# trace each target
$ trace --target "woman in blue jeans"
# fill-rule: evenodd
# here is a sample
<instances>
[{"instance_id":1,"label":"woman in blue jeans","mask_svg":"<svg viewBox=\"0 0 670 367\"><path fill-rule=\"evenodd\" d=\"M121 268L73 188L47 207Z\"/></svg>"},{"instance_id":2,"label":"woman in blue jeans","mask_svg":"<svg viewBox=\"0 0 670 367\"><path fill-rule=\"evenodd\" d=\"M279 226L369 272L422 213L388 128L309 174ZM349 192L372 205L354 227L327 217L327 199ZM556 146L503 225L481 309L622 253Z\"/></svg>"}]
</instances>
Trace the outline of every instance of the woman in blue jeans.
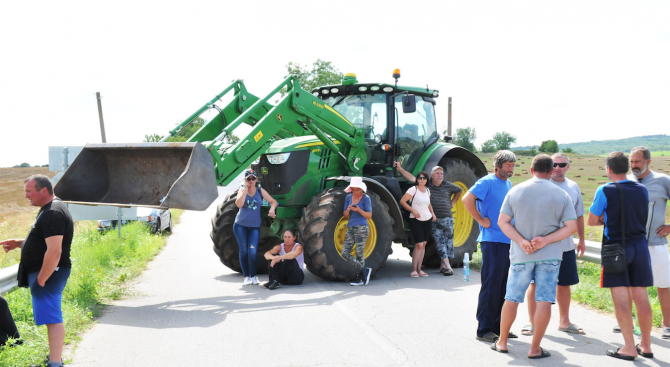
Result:
<instances>
[{"instance_id":1,"label":"woman in blue jeans","mask_svg":"<svg viewBox=\"0 0 670 367\"><path fill-rule=\"evenodd\" d=\"M266 191L257 185L257 173L253 170L249 169L244 174L245 180L242 188L238 190L235 204L240 209L237 215L233 226L233 230L239 246L239 259L244 277L244 285L259 284L256 274L257 270L257 251L260 233L261 217L260 210L263 198L271 205L269 216L275 218L275 210L278 204Z\"/></svg>"}]
</instances>

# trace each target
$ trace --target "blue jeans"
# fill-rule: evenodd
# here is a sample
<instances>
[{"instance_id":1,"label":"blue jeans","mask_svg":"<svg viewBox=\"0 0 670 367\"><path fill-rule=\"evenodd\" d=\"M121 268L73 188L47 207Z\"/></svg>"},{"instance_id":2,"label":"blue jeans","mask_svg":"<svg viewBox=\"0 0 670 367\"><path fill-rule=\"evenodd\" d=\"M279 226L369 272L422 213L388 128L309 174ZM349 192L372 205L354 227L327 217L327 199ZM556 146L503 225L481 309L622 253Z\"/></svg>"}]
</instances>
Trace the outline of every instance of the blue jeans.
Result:
<instances>
[{"instance_id":1,"label":"blue jeans","mask_svg":"<svg viewBox=\"0 0 670 367\"><path fill-rule=\"evenodd\" d=\"M532 280L534 280L536 285L535 298L535 302L543 302L556 303L556 289L561 261L555 260L548 260L546 261L531 262L516 264L512 264L509 270L505 299L517 303L523 303L526 292Z\"/></svg>"},{"instance_id":2,"label":"blue jeans","mask_svg":"<svg viewBox=\"0 0 670 367\"><path fill-rule=\"evenodd\" d=\"M481 285L477 310L477 317L478 323L477 336L481 337L489 332L493 332L499 335L500 331L500 325L501 313L505 298L505 291L510 261L509 258L510 244L484 241L480 242L482 254Z\"/></svg>"},{"instance_id":3,"label":"blue jeans","mask_svg":"<svg viewBox=\"0 0 670 367\"><path fill-rule=\"evenodd\" d=\"M239 259L243 274L246 277L252 277L256 276L257 270L257 251L260 233L260 228L256 227L246 227L234 223L233 230L239 246Z\"/></svg>"}]
</instances>

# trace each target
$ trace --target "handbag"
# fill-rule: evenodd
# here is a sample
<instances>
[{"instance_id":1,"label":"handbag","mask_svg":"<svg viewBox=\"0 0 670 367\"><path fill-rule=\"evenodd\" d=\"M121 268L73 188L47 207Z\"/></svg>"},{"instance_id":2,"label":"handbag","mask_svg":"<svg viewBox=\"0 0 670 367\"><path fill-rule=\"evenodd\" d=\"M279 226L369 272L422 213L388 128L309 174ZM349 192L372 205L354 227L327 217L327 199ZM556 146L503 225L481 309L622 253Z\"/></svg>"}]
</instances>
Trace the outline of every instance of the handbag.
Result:
<instances>
[{"instance_id":1,"label":"handbag","mask_svg":"<svg viewBox=\"0 0 670 367\"><path fill-rule=\"evenodd\" d=\"M621 242L607 242L603 234L603 242L601 252L601 262L604 272L610 274L619 274L625 272L627 269L627 262L625 252L625 225L624 200L623 191L619 184L615 182L620 195L621 221Z\"/></svg>"}]
</instances>

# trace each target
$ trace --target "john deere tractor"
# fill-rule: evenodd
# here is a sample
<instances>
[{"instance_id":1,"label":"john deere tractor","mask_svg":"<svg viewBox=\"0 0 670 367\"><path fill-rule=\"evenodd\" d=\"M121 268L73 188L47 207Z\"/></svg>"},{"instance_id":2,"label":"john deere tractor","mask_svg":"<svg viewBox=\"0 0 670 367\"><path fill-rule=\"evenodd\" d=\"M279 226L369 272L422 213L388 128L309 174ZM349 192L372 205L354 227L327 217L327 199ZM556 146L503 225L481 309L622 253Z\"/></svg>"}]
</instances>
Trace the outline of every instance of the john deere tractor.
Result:
<instances>
[{"instance_id":1,"label":"john deere tractor","mask_svg":"<svg viewBox=\"0 0 670 367\"><path fill-rule=\"evenodd\" d=\"M366 266L372 267L373 275L384 266L394 241L413 251L414 244L405 214L399 205L400 198L411 185L392 167L395 160L414 175L437 165L444 167L444 179L453 182L465 191L488 172L483 163L472 153L448 142L449 136L441 142L436 123L437 90L396 85L401 73L395 70L395 84L360 83L354 74L346 74L340 85L323 86L308 92L302 89L296 76L289 76L263 99L248 93L242 80L237 80L170 132L163 141L208 110L214 109L217 114L185 143L90 144L85 147L55 187L56 195L67 202L121 206L131 205L196 210L205 210L217 197L216 185L238 185L236 178L250 166L260 173L260 185L280 203L274 219L269 217L267 202L261 207L262 223L258 256L259 272L268 271L263 253L280 242L285 228L298 228L300 243L304 246L305 262L310 272L329 280L349 280L355 276L355 269L340 256L348 219L342 217L346 186L352 176L362 176L368 188L373 214L369 221L370 233L365 249ZM214 250L223 264L236 271L240 271L238 245L232 229L237 210L234 192L220 203L213 218L211 235ZM455 207L455 257L451 265L460 267L464 254L475 252L479 227L459 201ZM224 143L241 123L251 125L251 132L234 144ZM437 266L440 260L433 241L428 243L424 265ZM217 104L227 94L233 92L232 102L222 107ZM268 101L284 88L286 93L275 105Z\"/></svg>"}]
</instances>

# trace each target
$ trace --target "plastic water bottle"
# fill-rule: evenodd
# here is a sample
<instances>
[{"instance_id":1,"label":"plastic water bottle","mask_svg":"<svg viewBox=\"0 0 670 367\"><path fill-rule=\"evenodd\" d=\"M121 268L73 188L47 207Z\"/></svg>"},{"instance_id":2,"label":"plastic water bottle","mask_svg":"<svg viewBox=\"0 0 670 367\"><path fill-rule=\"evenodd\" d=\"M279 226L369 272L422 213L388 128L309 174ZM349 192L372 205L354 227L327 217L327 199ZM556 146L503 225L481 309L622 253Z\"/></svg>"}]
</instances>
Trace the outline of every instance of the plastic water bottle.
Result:
<instances>
[{"instance_id":1,"label":"plastic water bottle","mask_svg":"<svg viewBox=\"0 0 670 367\"><path fill-rule=\"evenodd\" d=\"M464 281L470 281L470 270L469 265L470 263L469 254L467 253L464 254L463 269L463 273Z\"/></svg>"}]
</instances>

